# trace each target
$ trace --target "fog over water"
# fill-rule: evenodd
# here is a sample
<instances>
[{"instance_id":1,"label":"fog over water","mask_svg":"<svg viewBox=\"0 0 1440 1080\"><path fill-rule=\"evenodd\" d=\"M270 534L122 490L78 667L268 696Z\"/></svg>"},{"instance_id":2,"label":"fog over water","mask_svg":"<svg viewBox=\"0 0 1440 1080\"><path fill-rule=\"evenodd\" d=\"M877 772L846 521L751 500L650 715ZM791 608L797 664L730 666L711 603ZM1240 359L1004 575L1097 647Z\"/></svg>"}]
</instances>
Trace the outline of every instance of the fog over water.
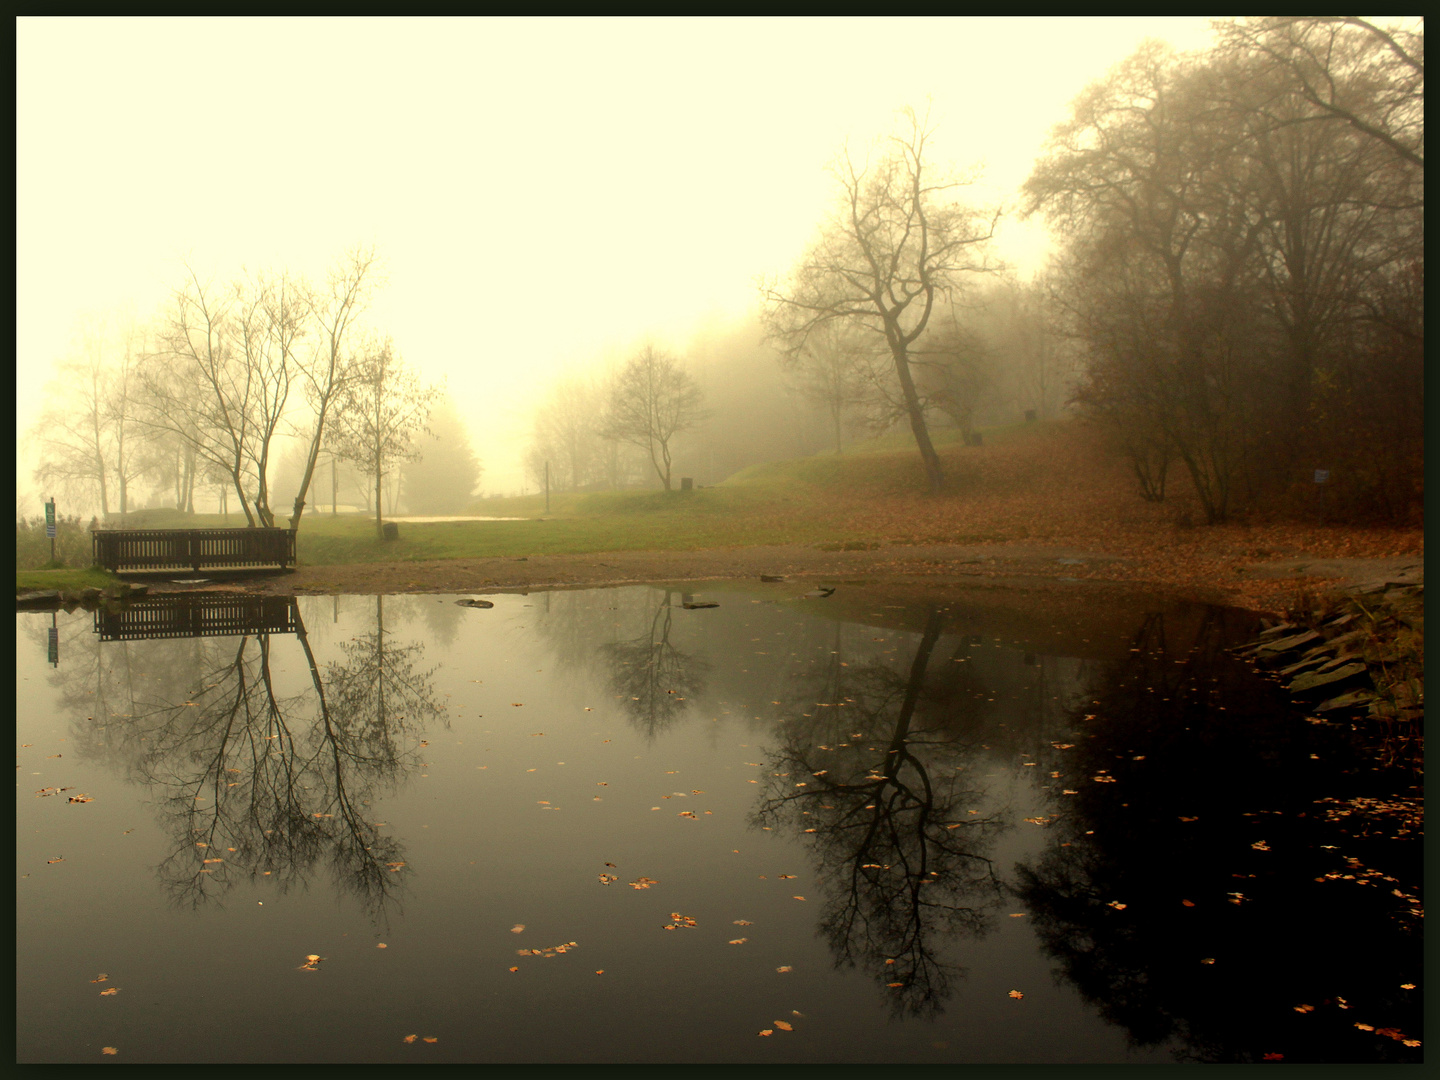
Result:
<instances>
[{"instance_id":1,"label":"fog over water","mask_svg":"<svg viewBox=\"0 0 1440 1080\"><path fill-rule=\"evenodd\" d=\"M351 245L374 244L388 278L367 317L428 380L445 379L484 467L485 493L516 493L527 483L521 460L536 399L557 376L623 360L645 339L691 357L755 312L757 277L785 272L812 237L834 193L825 167L848 141L857 148L892 129L897 109L930 105L936 162L987 167L976 201L1011 201L1049 130L1079 91L1151 35L1191 49L1211 40L1205 19L1171 18L764 20L49 19L17 20L17 499L38 509L31 434L45 385L90 320L150 319L184 278L184 262L219 282L247 270L284 269L318 278ZM1023 274L1038 266L1047 243L1041 225L1003 218L996 251Z\"/></svg>"}]
</instances>

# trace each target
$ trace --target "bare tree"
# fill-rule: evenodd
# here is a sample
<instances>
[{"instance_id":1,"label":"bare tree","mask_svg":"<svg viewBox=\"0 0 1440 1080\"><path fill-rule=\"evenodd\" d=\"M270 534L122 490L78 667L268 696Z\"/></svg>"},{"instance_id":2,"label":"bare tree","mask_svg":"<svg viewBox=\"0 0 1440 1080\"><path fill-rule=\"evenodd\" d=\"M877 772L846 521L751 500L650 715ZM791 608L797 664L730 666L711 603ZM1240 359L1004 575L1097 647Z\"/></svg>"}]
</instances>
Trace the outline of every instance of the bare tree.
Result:
<instances>
[{"instance_id":1,"label":"bare tree","mask_svg":"<svg viewBox=\"0 0 1440 1080\"><path fill-rule=\"evenodd\" d=\"M933 130L909 108L904 110L907 131L888 137L879 156L857 163L847 148L831 168L841 189L838 207L784 288L772 283L762 287L769 335L785 351L797 355L818 327L841 321L852 322L882 337L891 357L905 405L906 415L924 466L930 491L937 494L943 486L943 471L928 431L924 407L911 370L910 347L926 330L937 295L948 295L964 274L989 270L984 254L1000 212L976 210L955 202L955 191L973 181L974 175L932 177L926 149Z\"/></svg>"},{"instance_id":2,"label":"bare tree","mask_svg":"<svg viewBox=\"0 0 1440 1080\"><path fill-rule=\"evenodd\" d=\"M306 397L314 413L314 421L309 433L309 449L295 499L289 527L299 529L306 499L321 454L326 444L326 427L336 396L340 390L347 341L374 288L379 286L379 260L373 248L357 247L347 252L328 275L325 286L311 294L309 310L319 341L314 352L299 368Z\"/></svg>"},{"instance_id":3,"label":"bare tree","mask_svg":"<svg viewBox=\"0 0 1440 1080\"><path fill-rule=\"evenodd\" d=\"M568 378L557 383L536 411L533 421L531 458L538 464L540 474L535 479L542 480L545 462L551 463L551 484L557 490L576 490L585 485L604 478L605 446L600 431L604 418L604 391L597 383L579 378Z\"/></svg>"},{"instance_id":4,"label":"bare tree","mask_svg":"<svg viewBox=\"0 0 1440 1080\"><path fill-rule=\"evenodd\" d=\"M1424 55L1423 24L1418 28L1401 24L1387 27L1358 16L1276 17L1217 21L1216 28L1226 46L1262 55L1286 71L1302 98L1326 115L1383 144L1404 161L1424 170Z\"/></svg>"},{"instance_id":5,"label":"bare tree","mask_svg":"<svg viewBox=\"0 0 1440 1080\"><path fill-rule=\"evenodd\" d=\"M406 461L420 457L413 441L418 434L426 430L432 404L440 389L422 386L415 372L395 353L391 339L372 341L345 365L334 402L331 447L338 456L355 464L374 479L377 539L384 539L382 512L383 481L386 473Z\"/></svg>"},{"instance_id":6,"label":"bare tree","mask_svg":"<svg viewBox=\"0 0 1440 1080\"><path fill-rule=\"evenodd\" d=\"M871 345L857 334L853 327L838 322L817 326L799 350L782 358L801 395L824 408L833 437L836 454L842 453L846 423L854 408L866 400Z\"/></svg>"},{"instance_id":7,"label":"bare tree","mask_svg":"<svg viewBox=\"0 0 1440 1080\"><path fill-rule=\"evenodd\" d=\"M605 438L629 443L647 451L652 465L667 491L671 490L672 439L678 433L693 429L703 418L703 392L674 357L647 344L620 372L611 387L606 417L602 430Z\"/></svg>"}]
</instances>

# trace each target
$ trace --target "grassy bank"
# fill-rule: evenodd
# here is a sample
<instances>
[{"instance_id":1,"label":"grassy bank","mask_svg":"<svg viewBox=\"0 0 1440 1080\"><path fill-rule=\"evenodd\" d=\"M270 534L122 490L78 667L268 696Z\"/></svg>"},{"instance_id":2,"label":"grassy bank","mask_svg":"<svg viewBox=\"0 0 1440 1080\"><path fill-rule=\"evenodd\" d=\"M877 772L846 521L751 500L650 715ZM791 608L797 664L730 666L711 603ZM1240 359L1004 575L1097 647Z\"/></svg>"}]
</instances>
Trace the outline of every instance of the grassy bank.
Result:
<instances>
[{"instance_id":1,"label":"grassy bank","mask_svg":"<svg viewBox=\"0 0 1440 1080\"><path fill-rule=\"evenodd\" d=\"M954 430L935 433L948 481L942 496L928 496L919 457L904 433L847 448L843 455L828 454L750 467L719 484L686 492L643 491L554 493L547 513L542 495L480 500L470 513L518 520L400 524L398 542L378 541L372 516L308 514L297 538L300 564L314 566L623 551L672 551L785 544L835 548L949 544L1029 543L1102 551L1125 559L1105 571L1107 575L1226 588L1236 583L1236 563L1301 555L1368 558L1424 551L1420 529L1359 529L1286 522L1241 522L1206 528L1182 477L1173 478L1166 503L1140 501L1123 463L1101 446L1092 430L1076 422L1041 422L985 430L983 446L965 447ZM129 527L238 527L240 516L184 515L172 509L130 513ZM29 531L24 545L34 558L40 551ZM76 557L88 560L88 541L76 546ZM22 569L19 534L17 526L17 569Z\"/></svg>"},{"instance_id":2,"label":"grassy bank","mask_svg":"<svg viewBox=\"0 0 1440 1080\"><path fill-rule=\"evenodd\" d=\"M16 594L29 591L54 590L64 593L75 593L87 588L97 588L103 590L119 590L124 588L124 583L104 570L94 567L83 569L60 569L17 571L16 582Z\"/></svg>"}]
</instances>

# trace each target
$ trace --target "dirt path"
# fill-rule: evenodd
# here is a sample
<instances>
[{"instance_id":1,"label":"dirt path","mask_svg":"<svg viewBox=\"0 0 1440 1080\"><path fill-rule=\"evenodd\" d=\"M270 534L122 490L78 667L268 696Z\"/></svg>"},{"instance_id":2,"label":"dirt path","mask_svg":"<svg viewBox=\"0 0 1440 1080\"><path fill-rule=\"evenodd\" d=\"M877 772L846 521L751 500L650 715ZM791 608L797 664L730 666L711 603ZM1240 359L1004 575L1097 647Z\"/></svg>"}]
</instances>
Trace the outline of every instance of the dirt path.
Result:
<instances>
[{"instance_id":1,"label":"dirt path","mask_svg":"<svg viewBox=\"0 0 1440 1080\"><path fill-rule=\"evenodd\" d=\"M758 579L762 575L827 581L861 581L874 586L912 589L1004 585L1040 590L1088 585L1157 591L1262 610L1278 610L1302 587L1313 591L1377 581L1423 582L1423 556L1383 559L1291 559L1254 562L1225 559L1198 572L1192 565L1159 557L1122 557L1096 551L1022 544L884 546L872 550L824 551L812 547L780 546L673 552L627 552L302 567L293 573L222 581L212 578L200 589L268 594L395 593L473 593L640 583ZM194 590L197 585L151 580L152 592Z\"/></svg>"}]
</instances>

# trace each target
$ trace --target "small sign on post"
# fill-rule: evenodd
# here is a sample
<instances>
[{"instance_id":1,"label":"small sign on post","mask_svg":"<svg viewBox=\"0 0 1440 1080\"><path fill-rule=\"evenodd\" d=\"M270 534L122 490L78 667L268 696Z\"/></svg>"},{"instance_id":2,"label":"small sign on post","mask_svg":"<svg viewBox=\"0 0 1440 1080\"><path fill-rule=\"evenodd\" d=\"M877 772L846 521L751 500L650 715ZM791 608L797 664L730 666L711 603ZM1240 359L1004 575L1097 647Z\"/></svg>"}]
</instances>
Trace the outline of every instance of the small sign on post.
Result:
<instances>
[{"instance_id":1,"label":"small sign on post","mask_svg":"<svg viewBox=\"0 0 1440 1080\"><path fill-rule=\"evenodd\" d=\"M47 629L47 660L54 667L58 667L58 627L56 623L56 615L52 612L52 626Z\"/></svg>"},{"instance_id":2,"label":"small sign on post","mask_svg":"<svg viewBox=\"0 0 1440 1080\"><path fill-rule=\"evenodd\" d=\"M1331 476L1329 470L1316 469L1314 472L1314 482L1317 484L1326 484Z\"/></svg>"},{"instance_id":3,"label":"small sign on post","mask_svg":"<svg viewBox=\"0 0 1440 1080\"><path fill-rule=\"evenodd\" d=\"M51 564L55 562L56 555L55 550L55 541L57 533L56 522L56 511L54 498L53 497L45 503L46 521L46 535L50 539L51 551Z\"/></svg>"}]
</instances>

